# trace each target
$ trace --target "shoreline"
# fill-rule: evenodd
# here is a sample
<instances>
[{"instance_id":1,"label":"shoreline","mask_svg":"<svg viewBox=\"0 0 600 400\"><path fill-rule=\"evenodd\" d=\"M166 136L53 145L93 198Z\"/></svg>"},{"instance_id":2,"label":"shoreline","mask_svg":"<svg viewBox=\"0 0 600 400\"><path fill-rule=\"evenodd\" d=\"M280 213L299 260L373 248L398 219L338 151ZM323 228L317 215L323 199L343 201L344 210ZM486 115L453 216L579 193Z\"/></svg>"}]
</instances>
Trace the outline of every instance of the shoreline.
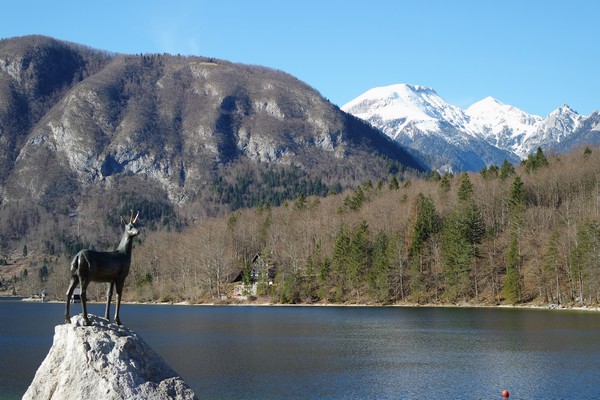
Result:
<instances>
[{"instance_id":1,"label":"shoreline","mask_svg":"<svg viewBox=\"0 0 600 400\"><path fill-rule=\"evenodd\" d=\"M378 304L356 303L307 303L287 304L267 302L245 302L241 301L237 302L222 302L191 303L184 301L182 302L126 302L121 304L175 305L184 306L239 306L284 307L331 307L396 308L466 308L513 309L521 309L544 310L600 312L600 306L572 306L552 304L535 304L533 303L513 305L509 304L481 304L465 303L453 304L431 303L422 304L418 303L399 303L386 305Z\"/></svg>"},{"instance_id":2,"label":"shoreline","mask_svg":"<svg viewBox=\"0 0 600 400\"><path fill-rule=\"evenodd\" d=\"M534 310L600 312L600 306L571 306L552 304L545 305L527 304L519 304L515 305L503 304L496 305L488 304L474 304L470 303L452 304L443 304L429 303L425 304L413 303L401 303L386 305L360 303L308 303L286 304L267 302L245 302L241 301L233 302L217 302L191 303L186 301L180 302L147 302L123 301L122 304L129 305L189 306L222 307L230 306L237 307L330 307L397 308L462 308L466 309L471 308L475 309L479 308L498 309L529 309ZM32 302L43 302L38 298L31 298L19 296L0 296L1 300ZM89 304L105 304L105 301L88 301ZM50 300L43 303L64 303L64 301L54 300Z\"/></svg>"}]
</instances>

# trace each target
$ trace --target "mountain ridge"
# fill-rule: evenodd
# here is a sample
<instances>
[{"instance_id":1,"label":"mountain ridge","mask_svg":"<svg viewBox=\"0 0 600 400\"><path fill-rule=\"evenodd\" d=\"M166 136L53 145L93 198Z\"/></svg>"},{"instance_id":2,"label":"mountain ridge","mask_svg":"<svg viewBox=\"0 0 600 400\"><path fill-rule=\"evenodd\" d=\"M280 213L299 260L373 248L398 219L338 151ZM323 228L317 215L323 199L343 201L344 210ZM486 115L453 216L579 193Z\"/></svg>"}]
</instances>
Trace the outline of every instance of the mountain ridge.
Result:
<instances>
[{"instance_id":1,"label":"mountain ridge","mask_svg":"<svg viewBox=\"0 0 600 400\"><path fill-rule=\"evenodd\" d=\"M0 40L0 145L0 209L2 216L0 231L18 233L2 235L3 242L24 235L50 214L69 215L76 211L101 216L126 206L118 202L135 192L138 201L155 204L155 209L187 207L189 213L212 215L240 207L248 207L263 203L276 204L299 195L324 194L372 180L386 179L407 169L424 170L424 166L403 147L363 121L343 112L310 86L289 74L265 67L239 64L207 57L148 54L133 55L109 53L43 36L27 36ZM272 175L288 177L291 181L284 185ZM280 182L274 193L274 182Z\"/></svg>"},{"instance_id":2,"label":"mountain ridge","mask_svg":"<svg viewBox=\"0 0 600 400\"><path fill-rule=\"evenodd\" d=\"M513 163L525 158L539 147L549 150L560 150L559 143L572 135L585 136L585 132L578 131L587 117L579 115L567 105L561 106L544 118L523 111L489 96L473 104L465 110L448 103L437 94L434 89L418 85L404 84L396 84L368 90L340 108L369 122L393 139L422 154L432 163L431 167L445 170L477 170L490 164L500 165L505 158ZM600 142L594 135L589 135L592 145ZM438 154L448 154L440 159ZM481 157L473 156L480 151Z\"/></svg>"}]
</instances>

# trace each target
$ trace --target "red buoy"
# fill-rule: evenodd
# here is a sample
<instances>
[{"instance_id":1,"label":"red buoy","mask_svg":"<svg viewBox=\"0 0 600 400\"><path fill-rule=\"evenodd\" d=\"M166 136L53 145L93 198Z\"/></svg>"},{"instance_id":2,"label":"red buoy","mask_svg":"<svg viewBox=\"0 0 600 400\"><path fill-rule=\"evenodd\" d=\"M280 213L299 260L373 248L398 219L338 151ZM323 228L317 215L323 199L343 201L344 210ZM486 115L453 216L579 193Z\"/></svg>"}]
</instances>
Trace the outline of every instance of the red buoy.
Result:
<instances>
[{"instance_id":1,"label":"red buoy","mask_svg":"<svg viewBox=\"0 0 600 400\"><path fill-rule=\"evenodd\" d=\"M506 390L502 390L502 397L503 399L507 399L509 398L509 394L508 390L504 389Z\"/></svg>"}]
</instances>

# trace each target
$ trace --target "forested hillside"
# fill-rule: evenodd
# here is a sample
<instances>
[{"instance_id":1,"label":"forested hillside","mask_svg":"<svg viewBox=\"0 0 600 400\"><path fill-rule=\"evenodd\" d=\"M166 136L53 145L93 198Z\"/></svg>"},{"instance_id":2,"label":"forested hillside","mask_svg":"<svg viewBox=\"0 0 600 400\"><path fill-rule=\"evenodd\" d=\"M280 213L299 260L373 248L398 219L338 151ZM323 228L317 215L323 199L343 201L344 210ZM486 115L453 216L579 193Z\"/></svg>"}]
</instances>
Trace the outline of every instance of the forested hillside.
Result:
<instances>
[{"instance_id":1,"label":"forested hillside","mask_svg":"<svg viewBox=\"0 0 600 400\"><path fill-rule=\"evenodd\" d=\"M483 304L524 303L574 305L598 305L600 298L600 148L586 148L567 155L556 156L546 155L540 150L516 167L508 163L483 169L480 173L449 175L431 174L428 179L404 179L392 174L387 180L365 183L355 190L325 197L301 196L276 208L267 203L255 208L239 210L219 218L202 218L181 232L145 232L135 246L132 270L127 282L126 296L130 300L207 302L230 301L236 276L248 283L256 278L258 300L279 303L367 303L371 304L426 303L446 304L465 303ZM59 257L40 273L41 263L31 267L26 277L13 279L17 292L38 291L47 286L49 292L62 294L66 285L67 258ZM105 288L98 286L96 296L102 296Z\"/></svg>"},{"instance_id":2,"label":"forested hillside","mask_svg":"<svg viewBox=\"0 0 600 400\"><path fill-rule=\"evenodd\" d=\"M365 122L343 112L308 85L287 73L259 66L238 64L206 57L187 57L164 54L113 54L43 36L27 36L0 40L0 255L8 256L28 244L31 251L46 251L62 254L86 243L99 248L109 248L118 234L119 215L129 215L129 208L141 209L150 230L179 229L195 219L269 202L274 206L300 195L320 195L352 188L369 179L384 179L388 174L425 168L399 145Z\"/></svg>"}]
</instances>

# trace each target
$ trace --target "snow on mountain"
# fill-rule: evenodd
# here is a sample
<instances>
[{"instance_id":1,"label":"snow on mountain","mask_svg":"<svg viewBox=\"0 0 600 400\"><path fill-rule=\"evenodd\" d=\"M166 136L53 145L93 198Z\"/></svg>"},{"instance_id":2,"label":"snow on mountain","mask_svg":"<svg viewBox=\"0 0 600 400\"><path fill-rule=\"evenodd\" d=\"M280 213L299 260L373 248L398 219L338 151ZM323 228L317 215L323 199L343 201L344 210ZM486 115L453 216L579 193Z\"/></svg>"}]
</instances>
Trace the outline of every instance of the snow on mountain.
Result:
<instances>
[{"instance_id":1,"label":"snow on mountain","mask_svg":"<svg viewBox=\"0 0 600 400\"><path fill-rule=\"evenodd\" d=\"M450 105L445 101L432 89L424 86L403 84L397 84L389 86L373 88L342 107L343 110L370 122L377 121L376 125L384 125L393 122L394 132L399 133L407 127L417 128L423 132L438 132L442 121L450 122L454 126L466 126L468 122L466 115L460 108Z\"/></svg>"},{"instance_id":2,"label":"snow on mountain","mask_svg":"<svg viewBox=\"0 0 600 400\"><path fill-rule=\"evenodd\" d=\"M561 142L577 130L586 117L578 114L567 105L564 105L549 114L547 118L539 125L537 130L524 139L523 147L526 149L539 146L543 148L552 147Z\"/></svg>"},{"instance_id":3,"label":"snow on mountain","mask_svg":"<svg viewBox=\"0 0 600 400\"><path fill-rule=\"evenodd\" d=\"M424 86L404 84L397 84L388 86L373 88L341 107L345 111L369 122L392 138L416 151L433 164L432 168L453 169L476 169L482 166L493 164L499 165L506 159L513 162L525 158L540 146L544 149L553 148L581 126L586 117L580 115L565 105L554 111L545 118L525 112L516 107L505 104L491 97L487 97L473 104L465 110L449 104L432 89Z\"/></svg>"},{"instance_id":4,"label":"snow on mountain","mask_svg":"<svg viewBox=\"0 0 600 400\"><path fill-rule=\"evenodd\" d=\"M600 111L596 111L591 113L588 117L583 117L576 125L573 132L569 135L561 138L559 143L555 145L554 149L559 152L566 152L573 148L585 146L600 146Z\"/></svg>"},{"instance_id":5,"label":"snow on mountain","mask_svg":"<svg viewBox=\"0 0 600 400\"><path fill-rule=\"evenodd\" d=\"M491 97L486 98L470 106L466 111L470 118L469 130L480 132L487 141L495 146L513 151L521 157L526 156L527 150L522 149L522 145L527 136L536 131L543 119L536 115L529 114L513 106L505 104Z\"/></svg>"}]
</instances>

